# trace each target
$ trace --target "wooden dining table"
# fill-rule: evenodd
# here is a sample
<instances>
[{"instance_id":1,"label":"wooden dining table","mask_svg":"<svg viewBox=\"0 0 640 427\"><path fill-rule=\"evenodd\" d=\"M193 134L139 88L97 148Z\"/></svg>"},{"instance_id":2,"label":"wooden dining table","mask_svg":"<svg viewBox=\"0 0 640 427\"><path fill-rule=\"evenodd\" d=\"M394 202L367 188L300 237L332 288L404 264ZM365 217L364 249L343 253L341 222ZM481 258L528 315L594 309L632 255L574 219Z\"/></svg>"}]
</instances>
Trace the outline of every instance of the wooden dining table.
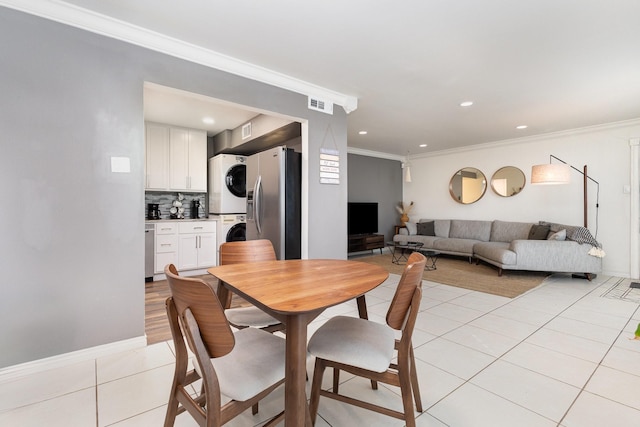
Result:
<instances>
[{"instance_id":1,"label":"wooden dining table","mask_svg":"<svg viewBox=\"0 0 640 427\"><path fill-rule=\"evenodd\" d=\"M286 325L285 388L285 427L311 426L305 389L307 345L307 325L326 309L353 299L357 299L359 313L361 317L367 318L365 294L375 288L386 280L389 274L383 267L358 261L327 259L311 259L309 260L285 260L226 265L209 268L208 272L223 282L224 288L233 292L275 317Z\"/></svg>"}]
</instances>

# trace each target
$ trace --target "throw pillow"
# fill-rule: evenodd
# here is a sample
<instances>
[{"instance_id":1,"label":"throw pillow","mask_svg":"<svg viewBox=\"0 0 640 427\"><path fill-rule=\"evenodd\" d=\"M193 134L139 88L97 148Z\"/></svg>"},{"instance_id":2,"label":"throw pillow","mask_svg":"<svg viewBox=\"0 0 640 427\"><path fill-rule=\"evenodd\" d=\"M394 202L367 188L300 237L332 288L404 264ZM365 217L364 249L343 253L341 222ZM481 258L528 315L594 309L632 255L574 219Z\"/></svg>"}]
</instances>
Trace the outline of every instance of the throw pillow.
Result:
<instances>
[{"instance_id":1,"label":"throw pillow","mask_svg":"<svg viewBox=\"0 0 640 427\"><path fill-rule=\"evenodd\" d=\"M563 229L559 231L554 233L548 237L548 240L553 240L562 241L566 240L566 229Z\"/></svg>"},{"instance_id":2,"label":"throw pillow","mask_svg":"<svg viewBox=\"0 0 640 427\"><path fill-rule=\"evenodd\" d=\"M417 234L419 235L430 236L435 236L434 221L429 221L425 222L421 222L417 223Z\"/></svg>"},{"instance_id":3,"label":"throw pillow","mask_svg":"<svg viewBox=\"0 0 640 427\"><path fill-rule=\"evenodd\" d=\"M528 235L528 239L531 240L546 240L550 230L550 226L548 225L539 225L533 224L535 225L532 225Z\"/></svg>"},{"instance_id":4,"label":"throw pillow","mask_svg":"<svg viewBox=\"0 0 640 427\"><path fill-rule=\"evenodd\" d=\"M407 229L409 235L416 235L417 233L417 228L416 223L406 222L405 225Z\"/></svg>"}]
</instances>

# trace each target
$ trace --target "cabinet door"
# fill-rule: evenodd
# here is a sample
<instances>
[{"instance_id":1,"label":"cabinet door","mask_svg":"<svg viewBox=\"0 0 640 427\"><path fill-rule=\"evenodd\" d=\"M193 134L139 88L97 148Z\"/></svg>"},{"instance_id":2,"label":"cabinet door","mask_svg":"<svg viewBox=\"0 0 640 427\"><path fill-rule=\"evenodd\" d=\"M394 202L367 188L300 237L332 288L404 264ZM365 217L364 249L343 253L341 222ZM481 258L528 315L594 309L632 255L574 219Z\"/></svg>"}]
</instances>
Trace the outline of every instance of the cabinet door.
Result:
<instances>
[{"instance_id":1,"label":"cabinet door","mask_svg":"<svg viewBox=\"0 0 640 427\"><path fill-rule=\"evenodd\" d=\"M172 264L177 265L177 252L169 252L165 253L155 253L155 274L164 273L164 269L167 264Z\"/></svg>"},{"instance_id":2,"label":"cabinet door","mask_svg":"<svg viewBox=\"0 0 640 427\"><path fill-rule=\"evenodd\" d=\"M169 182L167 172L168 168L169 150L169 128L165 126L148 123L145 128L145 189L156 190L166 190L169 186Z\"/></svg>"},{"instance_id":3,"label":"cabinet door","mask_svg":"<svg viewBox=\"0 0 640 427\"><path fill-rule=\"evenodd\" d=\"M200 234L199 237L198 260L198 267L200 268L211 267L217 265L216 254L216 233L207 233L205 234Z\"/></svg>"},{"instance_id":4,"label":"cabinet door","mask_svg":"<svg viewBox=\"0 0 640 427\"><path fill-rule=\"evenodd\" d=\"M193 192L207 192L207 141L206 132L197 131L189 130L188 177L189 190Z\"/></svg>"},{"instance_id":5,"label":"cabinet door","mask_svg":"<svg viewBox=\"0 0 640 427\"><path fill-rule=\"evenodd\" d=\"M178 190L183 191L188 190L189 148L189 131L185 129L170 128L170 144L169 167L169 186L171 190Z\"/></svg>"},{"instance_id":6,"label":"cabinet door","mask_svg":"<svg viewBox=\"0 0 640 427\"><path fill-rule=\"evenodd\" d=\"M198 269L198 235L194 234L189 235L179 235L178 266L177 264L178 270Z\"/></svg>"}]
</instances>

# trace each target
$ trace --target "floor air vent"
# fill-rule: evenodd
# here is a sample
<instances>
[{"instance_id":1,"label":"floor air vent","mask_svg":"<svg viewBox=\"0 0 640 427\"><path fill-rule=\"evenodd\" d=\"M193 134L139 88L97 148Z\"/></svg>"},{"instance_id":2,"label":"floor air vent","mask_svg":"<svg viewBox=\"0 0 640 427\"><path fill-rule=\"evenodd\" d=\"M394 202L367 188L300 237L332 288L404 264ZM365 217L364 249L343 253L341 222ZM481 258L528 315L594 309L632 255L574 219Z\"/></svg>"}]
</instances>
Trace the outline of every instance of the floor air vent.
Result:
<instances>
[{"instance_id":1,"label":"floor air vent","mask_svg":"<svg viewBox=\"0 0 640 427\"><path fill-rule=\"evenodd\" d=\"M322 100L316 98L308 97L308 108L312 110L323 112L329 114L333 114L333 103Z\"/></svg>"}]
</instances>

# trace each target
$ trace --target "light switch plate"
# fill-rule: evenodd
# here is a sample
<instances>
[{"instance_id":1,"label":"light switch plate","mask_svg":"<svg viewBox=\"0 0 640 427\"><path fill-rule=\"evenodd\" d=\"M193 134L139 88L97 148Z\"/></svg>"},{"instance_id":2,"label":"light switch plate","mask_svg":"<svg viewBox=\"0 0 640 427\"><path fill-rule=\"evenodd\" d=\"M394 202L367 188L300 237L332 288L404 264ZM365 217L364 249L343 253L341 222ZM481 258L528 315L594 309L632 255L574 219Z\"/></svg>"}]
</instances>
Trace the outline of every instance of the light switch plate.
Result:
<instances>
[{"instance_id":1,"label":"light switch plate","mask_svg":"<svg viewBox=\"0 0 640 427\"><path fill-rule=\"evenodd\" d=\"M111 157L111 171L114 173L130 173L130 159L127 157Z\"/></svg>"}]
</instances>

